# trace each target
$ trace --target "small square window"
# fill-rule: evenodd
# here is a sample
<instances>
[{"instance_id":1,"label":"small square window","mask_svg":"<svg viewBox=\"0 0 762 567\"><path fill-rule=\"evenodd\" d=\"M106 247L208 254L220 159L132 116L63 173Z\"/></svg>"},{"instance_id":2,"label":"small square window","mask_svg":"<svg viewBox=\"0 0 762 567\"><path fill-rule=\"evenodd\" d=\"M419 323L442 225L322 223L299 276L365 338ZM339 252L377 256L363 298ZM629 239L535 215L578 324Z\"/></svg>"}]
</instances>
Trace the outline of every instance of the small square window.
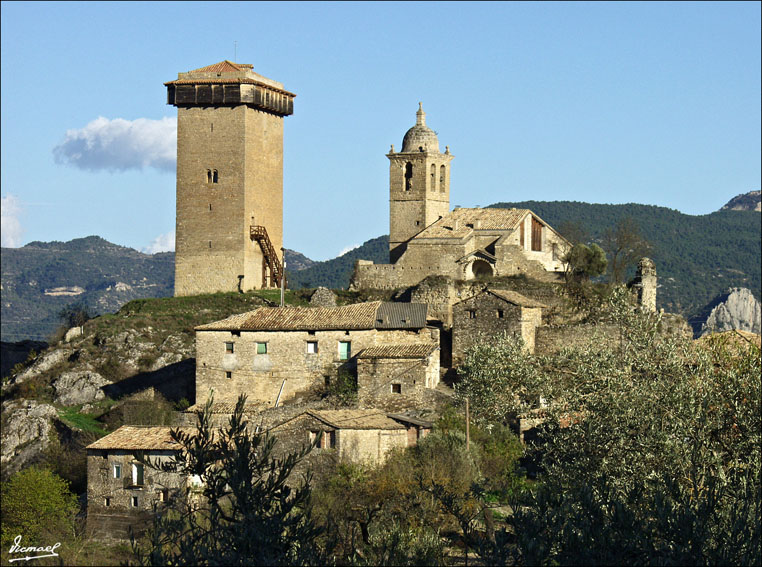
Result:
<instances>
[{"instance_id":1,"label":"small square window","mask_svg":"<svg viewBox=\"0 0 762 567\"><path fill-rule=\"evenodd\" d=\"M468 318L473 319L477 318L476 317L476 310L467 310Z\"/></svg>"},{"instance_id":2,"label":"small square window","mask_svg":"<svg viewBox=\"0 0 762 567\"><path fill-rule=\"evenodd\" d=\"M162 502L168 502L169 498L168 491L169 490L165 488L157 492L157 496L159 501Z\"/></svg>"},{"instance_id":3,"label":"small square window","mask_svg":"<svg viewBox=\"0 0 762 567\"><path fill-rule=\"evenodd\" d=\"M106 507L110 507L111 503L111 498L108 498L108 497L104 499L104 506Z\"/></svg>"},{"instance_id":4,"label":"small square window","mask_svg":"<svg viewBox=\"0 0 762 567\"><path fill-rule=\"evenodd\" d=\"M131 499L131 506L134 507L138 507L139 501L137 496L132 496Z\"/></svg>"},{"instance_id":5,"label":"small square window","mask_svg":"<svg viewBox=\"0 0 762 567\"><path fill-rule=\"evenodd\" d=\"M318 353L318 343L315 341L311 341L307 342L307 353L310 354L314 354Z\"/></svg>"},{"instance_id":6,"label":"small square window","mask_svg":"<svg viewBox=\"0 0 762 567\"><path fill-rule=\"evenodd\" d=\"M401 384L392 384L391 387L391 392L397 394L401 394Z\"/></svg>"},{"instance_id":7,"label":"small square window","mask_svg":"<svg viewBox=\"0 0 762 567\"><path fill-rule=\"evenodd\" d=\"M234 343L232 342L225 342L225 350L227 354L233 354L234 352Z\"/></svg>"},{"instance_id":8,"label":"small square window","mask_svg":"<svg viewBox=\"0 0 762 567\"><path fill-rule=\"evenodd\" d=\"M113 478L118 479L122 478L121 477L121 465L119 464L115 464L113 468Z\"/></svg>"},{"instance_id":9,"label":"small square window","mask_svg":"<svg viewBox=\"0 0 762 567\"><path fill-rule=\"evenodd\" d=\"M258 342L257 344L256 342L257 348L257 354L267 354L267 343L263 342Z\"/></svg>"},{"instance_id":10,"label":"small square window","mask_svg":"<svg viewBox=\"0 0 762 567\"><path fill-rule=\"evenodd\" d=\"M504 318L504 311L502 310L497 310L497 318Z\"/></svg>"},{"instance_id":11,"label":"small square window","mask_svg":"<svg viewBox=\"0 0 762 567\"><path fill-rule=\"evenodd\" d=\"M234 337L239 337L241 336L241 332L239 331L231 331L231 335Z\"/></svg>"},{"instance_id":12,"label":"small square window","mask_svg":"<svg viewBox=\"0 0 762 567\"><path fill-rule=\"evenodd\" d=\"M230 379L231 377L232 379L232 371L226 371L226 378Z\"/></svg>"}]
</instances>

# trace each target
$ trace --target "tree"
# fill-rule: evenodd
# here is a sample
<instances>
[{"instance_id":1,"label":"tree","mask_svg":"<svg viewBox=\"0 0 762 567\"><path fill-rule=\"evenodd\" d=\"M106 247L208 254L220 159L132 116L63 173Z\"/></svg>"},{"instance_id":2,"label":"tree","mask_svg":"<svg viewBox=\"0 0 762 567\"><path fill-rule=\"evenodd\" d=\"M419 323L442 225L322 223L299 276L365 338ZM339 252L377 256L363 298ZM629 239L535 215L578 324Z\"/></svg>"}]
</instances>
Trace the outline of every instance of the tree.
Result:
<instances>
[{"instance_id":1,"label":"tree","mask_svg":"<svg viewBox=\"0 0 762 567\"><path fill-rule=\"evenodd\" d=\"M611 317L620 328L617 346L599 343L545 357L523 355L511 345L494 345L503 373L510 373L496 389L488 381L495 373L473 361L458 394L481 395L488 405L475 413L483 423L498 419L542 394L548 401L544 423L538 427L538 442L530 446L530 454L541 470L533 490L521 493L513 502L510 526L517 539L514 548L499 537L490 557L525 564L746 564L758 562L762 552L762 371L759 347L751 345L739 352L660 333L660 316L632 311L623 289L615 288L610 307Z\"/></svg>"},{"instance_id":2,"label":"tree","mask_svg":"<svg viewBox=\"0 0 762 567\"><path fill-rule=\"evenodd\" d=\"M82 327L86 322L92 318L92 314L89 307L84 302L76 302L65 307L59 312L58 316L61 321L69 327Z\"/></svg>"},{"instance_id":3,"label":"tree","mask_svg":"<svg viewBox=\"0 0 762 567\"><path fill-rule=\"evenodd\" d=\"M274 456L275 439L265 434L249 434L243 415L245 399L242 395L226 428L214 429L210 425L211 399L202 412L197 413L198 420L197 431L192 434L173 429L172 436L181 448L180 454L165 463L153 462L143 459L149 466L200 480L201 486L197 495L189 484L183 497L175 499L167 510L157 511L146 549L133 539L133 548L138 561L145 565L297 565L321 563L313 543L319 532L311 518L309 477L299 484L292 477L293 469L312 447L280 458Z\"/></svg>"},{"instance_id":4,"label":"tree","mask_svg":"<svg viewBox=\"0 0 762 567\"><path fill-rule=\"evenodd\" d=\"M74 518L79 508L76 496L70 492L68 483L48 469L34 466L15 473L1 486L2 518L2 547L10 545L16 536L22 535L22 546L38 546L48 539L66 539L74 536ZM43 545L51 545L56 542L52 541Z\"/></svg>"},{"instance_id":5,"label":"tree","mask_svg":"<svg viewBox=\"0 0 762 567\"><path fill-rule=\"evenodd\" d=\"M598 245L593 243L589 247L581 243L576 243L570 250L563 260L567 264L566 273L566 278L567 284L574 281L578 283L603 274L606 270L608 262L605 253Z\"/></svg>"},{"instance_id":6,"label":"tree","mask_svg":"<svg viewBox=\"0 0 762 567\"><path fill-rule=\"evenodd\" d=\"M652 248L650 243L641 235L639 226L632 218L627 217L617 222L614 228L609 228L603 233L602 246L609 256L609 261L608 265L612 283L623 283L628 270L635 265L643 257L648 256Z\"/></svg>"}]
</instances>

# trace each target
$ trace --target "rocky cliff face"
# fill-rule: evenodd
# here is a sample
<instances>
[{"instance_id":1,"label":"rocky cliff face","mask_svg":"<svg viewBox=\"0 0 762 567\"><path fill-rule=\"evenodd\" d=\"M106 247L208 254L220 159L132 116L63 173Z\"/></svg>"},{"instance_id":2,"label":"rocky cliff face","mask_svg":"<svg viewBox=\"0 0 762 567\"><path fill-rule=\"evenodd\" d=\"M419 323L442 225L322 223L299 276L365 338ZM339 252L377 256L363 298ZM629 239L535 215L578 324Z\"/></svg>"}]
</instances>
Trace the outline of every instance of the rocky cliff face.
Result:
<instances>
[{"instance_id":1,"label":"rocky cliff face","mask_svg":"<svg viewBox=\"0 0 762 567\"><path fill-rule=\"evenodd\" d=\"M726 293L722 294L709 304L702 314L706 315L691 322L695 332L699 337L710 333L726 331L734 329L746 331L758 334L762 333L762 306L749 289L743 288L731 288Z\"/></svg>"},{"instance_id":2,"label":"rocky cliff face","mask_svg":"<svg viewBox=\"0 0 762 567\"><path fill-rule=\"evenodd\" d=\"M722 210L744 210L762 212L762 199L760 191L752 191L745 194L741 194L735 197L720 209Z\"/></svg>"}]
</instances>

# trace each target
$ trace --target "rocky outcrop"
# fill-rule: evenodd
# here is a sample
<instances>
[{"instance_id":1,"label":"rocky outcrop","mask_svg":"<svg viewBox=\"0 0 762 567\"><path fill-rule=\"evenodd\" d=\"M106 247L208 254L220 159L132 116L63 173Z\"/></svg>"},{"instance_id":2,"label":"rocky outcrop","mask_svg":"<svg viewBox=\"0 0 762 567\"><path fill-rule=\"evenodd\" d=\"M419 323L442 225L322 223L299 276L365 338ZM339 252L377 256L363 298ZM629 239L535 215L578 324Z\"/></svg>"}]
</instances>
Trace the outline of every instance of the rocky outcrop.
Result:
<instances>
[{"instance_id":1,"label":"rocky outcrop","mask_svg":"<svg viewBox=\"0 0 762 567\"><path fill-rule=\"evenodd\" d=\"M111 383L96 372L87 370L81 371L71 371L62 373L52 384L55 392L55 396L54 401L67 406L83 404L105 398L104 394L103 387Z\"/></svg>"},{"instance_id":2,"label":"rocky outcrop","mask_svg":"<svg viewBox=\"0 0 762 567\"><path fill-rule=\"evenodd\" d=\"M0 462L3 478L41 459L52 437L56 435L54 423L57 418L57 411L53 406L23 399L4 402L2 406L3 423Z\"/></svg>"},{"instance_id":3,"label":"rocky outcrop","mask_svg":"<svg viewBox=\"0 0 762 567\"><path fill-rule=\"evenodd\" d=\"M697 336L702 336L714 332L721 332L735 329L758 334L762 331L762 306L749 289L743 288L731 288L725 293L717 297L703 310L701 315L695 319L691 323Z\"/></svg>"},{"instance_id":4,"label":"rocky outcrop","mask_svg":"<svg viewBox=\"0 0 762 567\"><path fill-rule=\"evenodd\" d=\"M720 209L722 210L738 210L755 211L759 212L762 211L762 200L761 193L758 189L757 191L752 191L745 194L741 194L735 197Z\"/></svg>"}]
</instances>

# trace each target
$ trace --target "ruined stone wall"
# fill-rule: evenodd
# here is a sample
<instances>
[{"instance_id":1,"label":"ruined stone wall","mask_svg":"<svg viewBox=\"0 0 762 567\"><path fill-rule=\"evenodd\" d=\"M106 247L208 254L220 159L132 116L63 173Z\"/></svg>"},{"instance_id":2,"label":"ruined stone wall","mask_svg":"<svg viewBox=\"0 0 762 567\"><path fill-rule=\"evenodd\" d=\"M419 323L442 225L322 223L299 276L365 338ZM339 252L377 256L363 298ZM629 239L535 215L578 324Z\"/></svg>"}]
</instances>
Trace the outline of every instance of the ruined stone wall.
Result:
<instances>
[{"instance_id":1,"label":"ruined stone wall","mask_svg":"<svg viewBox=\"0 0 762 567\"><path fill-rule=\"evenodd\" d=\"M204 404L213 389L215 402L228 401L235 402L241 393L246 393L250 402L257 401L274 405L282 384L286 380L281 397L281 401L293 398L296 393L325 383L325 376L341 366L353 372L356 368L356 355L365 348L377 345L427 342L432 340L432 330L373 330L315 331L313 335L308 331L242 331L238 337L229 331L198 331L196 342L196 403ZM339 357L339 342L350 341L350 359L342 361ZM266 354L257 354L258 343L267 343ZM234 342L233 353L226 353L227 342ZM317 352L309 352L309 343L317 343Z\"/></svg>"},{"instance_id":2,"label":"ruined stone wall","mask_svg":"<svg viewBox=\"0 0 762 567\"><path fill-rule=\"evenodd\" d=\"M154 503L160 503L162 490L168 499L176 498L181 495L185 484L185 478L176 473L169 473L144 466L143 486L133 486L132 465L136 462L132 452L116 450L108 451L90 449L87 456L87 520L88 528L94 530L97 537L124 539L129 537L128 528L131 524L134 529L145 528L147 519L152 516ZM146 454L152 461L167 462L173 454L168 451L147 451ZM120 478L115 478L115 469L117 465L121 467ZM134 505L133 498L137 498L137 506Z\"/></svg>"},{"instance_id":3,"label":"ruined stone wall","mask_svg":"<svg viewBox=\"0 0 762 567\"><path fill-rule=\"evenodd\" d=\"M389 411L405 408L418 407L422 405L424 389L434 389L439 381L439 351L435 352L423 359L358 359L358 398L361 407L381 407Z\"/></svg>"},{"instance_id":4,"label":"ruined stone wall","mask_svg":"<svg viewBox=\"0 0 762 567\"><path fill-rule=\"evenodd\" d=\"M537 328L535 339L535 353L539 355L547 355L557 353L564 347L577 348L583 348L591 344L601 347L606 345L615 346L619 343L619 330L614 324L584 324L578 325L542 326Z\"/></svg>"},{"instance_id":5,"label":"ruined stone wall","mask_svg":"<svg viewBox=\"0 0 762 567\"><path fill-rule=\"evenodd\" d=\"M419 283L411 292L411 302L428 304L428 317L437 319L443 323L446 328L452 328L452 306L456 303L478 294L487 287L487 283L472 281L456 281L445 276L430 276Z\"/></svg>"},{"instance_id":6,"label":"ruined stone wall","mask_svg":"<svg viewBox=\"0 0 762 567\"><path fill-rule=\"evenodd\" d=\"M274 247L279 250L282 245L282 163L283 123L280 117L242 105L235 107L178 107L177 194L175 296L238 290L239 275L243 275L242 290L257 289L262 285L262 254L259 245L251 240L249 226L253 224L265 226ZM217 182L209 181L208 171L217 172Z\"/></svg>"},{"instance_id":7,"label":"ruined stone wall","mask_svg":"<svg viewBox=\"0 0 762 567\"><path fill-rule=\"evenodd\" d=\"M463 361L467 349L479 342L504 332L518 336L522 336L521 316L521 307L510 304L487 292L478 296L466 300L453 306L453 327L452 350L453 367Z\"/></svg>"}]
</instances>

